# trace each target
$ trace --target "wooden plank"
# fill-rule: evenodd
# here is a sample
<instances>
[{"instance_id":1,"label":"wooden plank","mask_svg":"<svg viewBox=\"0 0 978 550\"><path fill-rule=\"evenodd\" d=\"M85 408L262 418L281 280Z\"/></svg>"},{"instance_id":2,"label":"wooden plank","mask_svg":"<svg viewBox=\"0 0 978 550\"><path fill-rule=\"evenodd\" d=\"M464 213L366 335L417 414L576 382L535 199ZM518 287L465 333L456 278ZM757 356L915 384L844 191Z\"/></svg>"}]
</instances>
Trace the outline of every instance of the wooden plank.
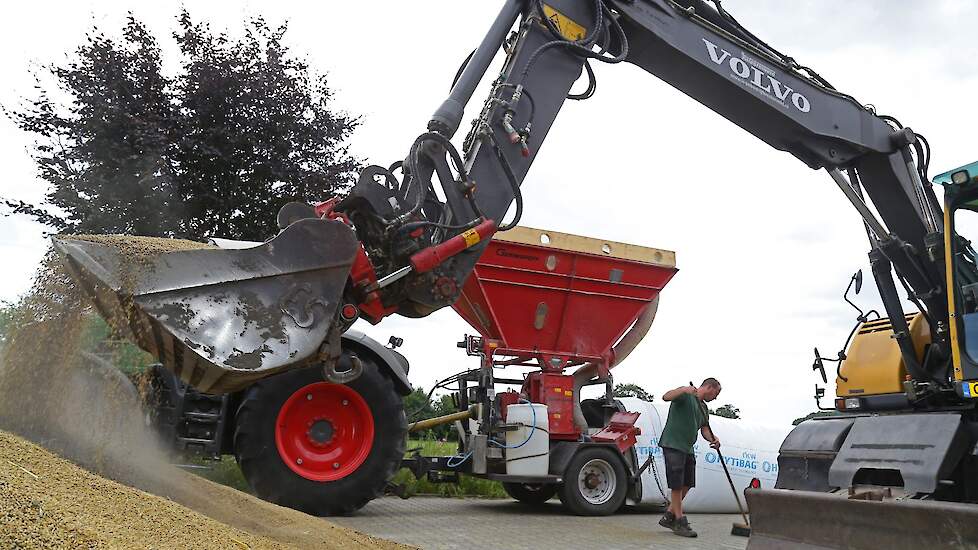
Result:
<instances>
[{"instance_id":1,"label":"wooden plank","mask_svg":"<svg viewBox=\"0 0 978 550\"><path fill-rule=\"evenodd\" d=\"M494 234L493 240L588 254L615 258L673 268L676 266L676 254L672 251L607 240L593 238L547 230L519 226L505 232Z\"/></svg>"}]
</instances>

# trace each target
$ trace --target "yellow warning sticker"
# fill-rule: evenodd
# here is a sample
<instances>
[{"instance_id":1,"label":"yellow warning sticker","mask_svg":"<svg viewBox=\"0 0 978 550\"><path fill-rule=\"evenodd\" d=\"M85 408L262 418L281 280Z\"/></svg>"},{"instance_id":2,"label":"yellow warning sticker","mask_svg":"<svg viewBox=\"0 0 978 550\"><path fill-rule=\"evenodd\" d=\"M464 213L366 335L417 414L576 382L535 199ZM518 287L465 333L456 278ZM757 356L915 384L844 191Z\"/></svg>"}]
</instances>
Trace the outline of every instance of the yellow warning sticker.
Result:
<instances>
[{"instance_id":1,"label":"yellow warning sticker","mask_svg":"<svg viewBox=\"0 0 978 550\"><path fill-rule=\"evenodd\" d=\"M564 393L564 395L568 397L572 397L573 396L573 392L569 390L565 390Z\"/></svg>"},{"instance_id":2,"label":"yellow warning sticker","mask_svg":"<svg viewBox=\"0 0 978 550\"><path fill-rule=\"evenodd\" d=\"M554 390L555 393L561 393L562 391L562 389L558 387L555 387Z\"/></svg>"},{"instance_id":3,"label":"yellow warning sticker","mask_svg":"<svg viewBox=\"0 0 978 550\"><path fill-rule=\"evenodd\" d=\"M578 41L582 39L586 36L586 29L573 20L562 14L547 4L544 4L543 8L545 16L551 21L565 39L573 41Z\"/></svg>"},{"instance_id":4,"label":"yellow warning sticker","mask_svg":"<svg viewBox=\"0 0 978 550\"><path fill-rule=\"evenodd\" d=\"M478 233L475 229L471 229L461 234L466 243L466 247L472 247L480 241L480 237Z\"/></svg>"}]
</instances>

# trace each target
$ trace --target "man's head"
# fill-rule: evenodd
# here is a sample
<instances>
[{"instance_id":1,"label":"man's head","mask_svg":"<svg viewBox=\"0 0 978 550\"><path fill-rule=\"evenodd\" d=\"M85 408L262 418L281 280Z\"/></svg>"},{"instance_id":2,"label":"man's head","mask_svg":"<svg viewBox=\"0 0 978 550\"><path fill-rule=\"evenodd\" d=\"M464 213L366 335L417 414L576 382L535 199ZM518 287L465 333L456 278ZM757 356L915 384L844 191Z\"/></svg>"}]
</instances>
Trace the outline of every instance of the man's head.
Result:
<instances>
[{"instance_id":1,"label":"man's head","mask_svg":"<svg viewBox=\"0 0 978 550\"><path fill-rule=\"evenodd\" d=\"M705 379L697 390L697 394L698 398L705 402L713 401L719 394L722 388L717 379L711 377Z\"/></svg>"}]
</instances>

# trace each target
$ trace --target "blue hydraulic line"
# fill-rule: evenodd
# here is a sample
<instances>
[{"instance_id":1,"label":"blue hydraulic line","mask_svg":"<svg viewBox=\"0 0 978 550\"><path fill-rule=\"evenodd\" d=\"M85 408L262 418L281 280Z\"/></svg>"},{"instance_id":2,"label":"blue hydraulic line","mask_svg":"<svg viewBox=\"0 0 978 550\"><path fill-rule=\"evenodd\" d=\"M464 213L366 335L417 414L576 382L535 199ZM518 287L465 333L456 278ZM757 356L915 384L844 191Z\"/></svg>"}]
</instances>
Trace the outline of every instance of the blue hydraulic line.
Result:
<instances>
[{"instance_id":1,"label":"blue hydraulic line","mask_svg":"<svg viewBox=\"0 0 978 550\"><path fill-rule=\"evenodd\" d=\"M446 466L450 468L455 468L459 466L469 459L473 453L470 450L470 452L461 457L461 459L456 463L452 464L452 459L457 457L450 457L446 462Z\"/></svg>"},{"instance_id":2,"label":"blue hydraulic line","mask_svg":"<svg viewBox=\"0 0 978 550\"><path fill-rule=\"evenodd\" d=\"M519 444L514 446L509 446L499 443L494 440L490 440L489 443L493 444L500 448L507 449L516 449L521 447L530 441L536 429L536 413L532 403L520 398L519 403L526 403L531 405L532 421L532 427L530 432L525 440Z\"/></svg>"}]
</instances>

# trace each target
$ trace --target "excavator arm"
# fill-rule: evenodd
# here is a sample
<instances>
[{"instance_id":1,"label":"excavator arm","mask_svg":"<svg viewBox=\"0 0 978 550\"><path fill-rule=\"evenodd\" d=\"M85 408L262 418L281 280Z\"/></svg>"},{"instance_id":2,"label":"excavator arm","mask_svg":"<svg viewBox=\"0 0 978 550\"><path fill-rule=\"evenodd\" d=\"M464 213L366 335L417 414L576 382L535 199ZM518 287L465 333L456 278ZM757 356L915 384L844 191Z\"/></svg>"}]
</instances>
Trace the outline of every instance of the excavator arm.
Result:
<instances>
[{"instance_id":1,"label":"excavator arm","mask_svg":"<svg viewBox=\"0 0 978 550\"><path fill-rule=\"evenodd\" d=\"M780 151L787 151L813 169L824 169L863 218L872 247L873 272L910 373L919 381L938 382L949 366L947 298L944 288L943 219L940 205L917 162L925 163L929 155L917 134L833 88L827 81L756 38L720 7L698 0L547 0L507 0L479 48L468 59L449 96L432 117L427 132L411 147L402 180L376 166L344 202L364 205L356 196L381 193L386 185L397 204L420 204L412 223L395 209L384 218L416 228L428 223L428 230L409 239L400 233L401 259L378 253L389 265L377 265L380 279L399 270L403 280L382 293L390 311L417 317L452 303L485 244L478 243L423 274L404 269L409 256L489 219L500 230L516 223L523 209L519 189L564 100L577 97L569 92L586 68L589 92L593 92L594 76L587 62L628 62L645 69ZM914 352L893 278L893 271L931 322L934 351L923 366ZM459 154L449 142L461 125L463 109L499 49L506 51L506 60L478 117L474 120ZM445 200L435 200L431 179L439 181ZM507 223L502 220L515 200L515 221ZM391 245L390 240L362 235L360 239ZM383 172L386 182L378 185L371 177Z\"/></svg>"},{"instance_id":2,"label":"excavator arm","mask_svg":"<svg viewBox=\"0 0 978 550\"><path fill-rule=\"evenodd\" d=\"M592 63L631 63L649 71L777 149L787 151L813 169L825 169L863 218L870 241L872 267L907 368L916 380L940 385L949 357L941 209L926 179L925 142L917 134L874 112L744 30L720 5L696 0L505 0L486 36L460 69L450 93L402 159L391 165L365 167L349 195L314 205L288 204L279 215L280 234L262 246L244 251L196 250L163 254L122 279L112 274L125 264L116 252L100 244L75 241L58 243L70 268L95 297L100 310L185 379L212 391L228 391L279 371L312 362L324 362L329 380L346 381L356 374L338 372L340 336L359 317L374 323L393 313L418 318L453 303L492 234L518 224L523 209L520 187L565 100L587 99L596 89ZM927 315L933 337L932 351L921 365L910 340L892 272ZM472 96L501 50L506 58L459 149L453 141ZM571 92L583 74L589 83L582 93ZM584 133L582 139L607 140Z\"/></svg>"}]
</instances>

